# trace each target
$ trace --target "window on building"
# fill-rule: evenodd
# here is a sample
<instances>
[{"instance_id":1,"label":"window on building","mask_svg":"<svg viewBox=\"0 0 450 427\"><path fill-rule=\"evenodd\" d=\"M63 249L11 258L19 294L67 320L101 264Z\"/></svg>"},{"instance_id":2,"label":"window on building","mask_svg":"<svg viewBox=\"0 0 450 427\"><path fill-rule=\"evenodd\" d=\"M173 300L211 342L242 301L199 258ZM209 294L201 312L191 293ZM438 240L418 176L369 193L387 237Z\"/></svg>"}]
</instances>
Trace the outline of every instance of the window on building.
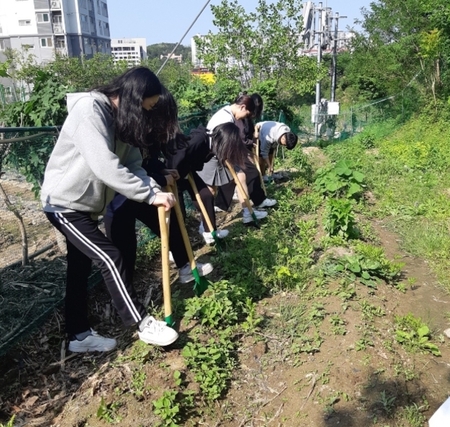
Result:
<instances>
[{"instance_id":1,"label":"window on building","mask_svg":"<svg viewBox=\"0 0 450 427\"><path fill-rule=\"evenodd\" d=\"M105 2L101 2L101 14L106 17L108 17L107 4Z\"/></svg>"},{"instance_id":2,"label":"window on building","mask_svg":"<svg viewBox=\"0 0 450 427\"><path fill-rule=\"evenodd\" d=\"M0 40L0 51L6 50L5 49L5 42L4 40Z\"/></svg>"},{"instance_id":3,"label":"window on building","mask_svg":"<svg viewBox=\"0 0 450 427\"><path fill-rule=\"evenodd\" d=\"M83 14L80 14L80 19L81 27L82 31L87 32L89 32L89 29L88 16Z\"/></svg>"},{"instance_id":4,"label":"window on building","mask_svg":"<svg viewBox=\"0 0 450 427\"><path fill-rule=\"evenodd\" d=\"M53 47L53 41L51 37L47 37L49 38L41 38L40 41L41 47L46 47L50 48Z\"/></svg>"},{"instance_id":5,"label":"window on building","mask_svg":"<svg viewBox=\"0 0 450 427\"><path fill-rule=\"evenodd\" d=\"M38 24L39 23L48 22L50 21L50 18L49 13L37 13L36 15Z\"/></svg>"},{"instance_id":6,"label":"window on building","mask_svg":"<svg viewBox=\"0 0 450 427\"><path fill-rule=\"evenodd\" d=\"M19 26L31 26L31 20L19 20L18 23L19 21Z\"/></svg>"},{"instance_id":7,"label":"window on building","mask_svg":"<svg viewBox=\"0 0 450 427\"><path fill-rule=\"evenodd\" d=\"M32 44L23 44L21 45L23 49L27 50L34 49L34 45Z\"/></svg>"}]
</instances>

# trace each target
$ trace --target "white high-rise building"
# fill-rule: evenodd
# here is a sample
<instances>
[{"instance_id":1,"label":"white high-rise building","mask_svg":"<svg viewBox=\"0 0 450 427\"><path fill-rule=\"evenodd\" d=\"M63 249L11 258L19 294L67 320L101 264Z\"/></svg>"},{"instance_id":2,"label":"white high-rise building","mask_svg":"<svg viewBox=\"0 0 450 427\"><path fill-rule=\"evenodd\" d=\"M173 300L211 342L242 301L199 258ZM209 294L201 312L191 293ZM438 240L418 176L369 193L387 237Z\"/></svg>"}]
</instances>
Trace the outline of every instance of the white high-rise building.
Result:
<instances>
[{"instance_id":1,"label":"white high-rise building","mask_svg":"<svg viewBox=\"0 0 450 427\"><path fill-rule=\"evenodd\" d=\"M147 59L147 53L146 38L123 38L121 39L111 39L111 52L113 56L115 61L123 60L128 62L129 66L139 65L141 61Z\"/></svg>"},{"instance_id":2,"label":"white high-rise building","mask_svg":"<svg viewBox=\"0 0 450 427\"><path fill-rule=\"evenodd\" d=\"M20 50L26 49L29 53L34 55L38 63L47 62L54 59L55 53L73 57L84 55L88 58L97 53L111 53L107 0L0 0L0 61L5 58L4 51L8 48Z\"/></svg>"}]
</instances>

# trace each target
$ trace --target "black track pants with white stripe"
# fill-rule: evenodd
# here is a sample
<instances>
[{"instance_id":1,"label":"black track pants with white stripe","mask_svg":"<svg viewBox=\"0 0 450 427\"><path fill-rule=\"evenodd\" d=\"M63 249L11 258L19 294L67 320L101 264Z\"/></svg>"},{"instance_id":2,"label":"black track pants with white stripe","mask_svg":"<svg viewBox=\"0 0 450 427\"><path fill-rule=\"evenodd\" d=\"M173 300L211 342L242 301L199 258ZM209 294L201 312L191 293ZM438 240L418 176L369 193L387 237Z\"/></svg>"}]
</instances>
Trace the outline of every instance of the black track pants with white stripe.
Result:
<instances>
[{"instance_id":1,"label":"black track pants with white stripe","mask_svg":"<svg viewBox=\"0 0 450 427\"><path fill-rule=\"evenodd\" d=\"M87 296L88 279L91 269L92 262L99 267L108 290L115 306L125 326L130 326L140 322L146 315L146 309L139 301L131 281L127 275L120 251L111 242L98 228L98 222L92 219L90 214L81 212L61 213L46 213L48 220L66 237L67 247L67 271L65 305L66 330L69 335L80 333L89 329Z\"/></svg>"}]
</instances>

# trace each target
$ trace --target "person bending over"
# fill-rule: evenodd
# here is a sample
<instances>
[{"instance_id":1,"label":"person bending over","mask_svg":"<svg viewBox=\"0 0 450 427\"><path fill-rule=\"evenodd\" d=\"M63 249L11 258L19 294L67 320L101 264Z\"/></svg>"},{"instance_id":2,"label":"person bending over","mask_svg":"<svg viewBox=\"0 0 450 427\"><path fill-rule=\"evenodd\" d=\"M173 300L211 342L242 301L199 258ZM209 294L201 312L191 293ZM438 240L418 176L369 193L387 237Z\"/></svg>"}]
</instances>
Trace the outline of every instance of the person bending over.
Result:
<instances>
[{"instance_id":1,"label":"person bending over","mask_svg":"<svg viewBox=\"0 0 450 427\"><path fill-rule=\"evenodd\" d=\"M114 350L117 344L115 339L102 336L92 329L88 317L88 279L93 261L99 268L113 302L125 326L135 327L141 340L147 343L163 346L173 343L179 336L174 329L148 315L146 307L140 302L124 264L121 252L98 228L98 217L102 215L116 192L136 202L162 206L167 210L174 206L176 199L172 193L164 192L142 167L142 158L140 150L145 149L146 137L152 129L151 110L158 100L162 87L155 74L146 67L137 67L129 70L107 85L86 93L68 94L68 114L47 165L41 192L41 199L47 218L67 239L67 274L65 304L65 325L69 338L69 350L75 352Z\"/></svg>"},{"instance_id":2,"label":"person bending over","mask_svg":"<svg viewBox=\"0 0 450 427\"><path fill-rule=\"evenodd\" d=\"M272 121L264 121L256 124L255 126L254 137L260 146L259 154L260 160L261 173L265 176L266 172L274 179L281 179L280 175L274 173L274 154L278 144L284 146L289 150L292 150L296 146L298 139L297 135L293 133L289 127L283 123Z\"/></svg>"}]
</instances>

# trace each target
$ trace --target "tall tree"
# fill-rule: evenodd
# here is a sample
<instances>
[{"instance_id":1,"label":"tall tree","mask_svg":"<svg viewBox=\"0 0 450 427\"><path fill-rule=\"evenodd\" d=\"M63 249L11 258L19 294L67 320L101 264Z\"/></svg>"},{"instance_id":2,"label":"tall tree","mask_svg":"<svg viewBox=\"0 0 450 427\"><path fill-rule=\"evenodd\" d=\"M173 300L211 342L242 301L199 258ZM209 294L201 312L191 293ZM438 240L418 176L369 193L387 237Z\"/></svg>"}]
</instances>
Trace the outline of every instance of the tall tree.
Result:
<instances>
[{"instance_id":1,"label":"tall tree","mask_svg":"<svg viewBox=\"0 0 450 427\"><path fill-rule=\"evenodd\" d=\"M222 0L221 4L211 7L214 18L213 22L219 31L214 35L211 31L204 37L195 39L198 45L199 56L207 67L214 70L218 77L233 78L239 80L244 87L248 87L255 83L267 80L274 80L277 90L289 93L307 93L313 91L318 75L318 69L316 61L312 58L300 55L302 44L301 34L303 29L302 4L301 0L279 0L275 2L269 2L265 0L259 0L257 8L254 12L246 12L237 0Z\"/></svg>"},{"instance_id":2,"label":"tall tree","mask_svg":"<svg viewBox=\"0 0 450 427\"><path fill-rule=\"evenodd\" d=\"M424 98L436 100L440 93L450 82L444 83L442 79L442 70L447 73L450 56L450 3L446 0L378 0L370 3L370 9L363 9L363 18L362 25L364 32L357 37L355 44L354 58L357 63L361 65L360 71L364 78L374 81L376 87L391 94L401 91L413 83L421 92Z\"/></svg>"}]
</instances>

